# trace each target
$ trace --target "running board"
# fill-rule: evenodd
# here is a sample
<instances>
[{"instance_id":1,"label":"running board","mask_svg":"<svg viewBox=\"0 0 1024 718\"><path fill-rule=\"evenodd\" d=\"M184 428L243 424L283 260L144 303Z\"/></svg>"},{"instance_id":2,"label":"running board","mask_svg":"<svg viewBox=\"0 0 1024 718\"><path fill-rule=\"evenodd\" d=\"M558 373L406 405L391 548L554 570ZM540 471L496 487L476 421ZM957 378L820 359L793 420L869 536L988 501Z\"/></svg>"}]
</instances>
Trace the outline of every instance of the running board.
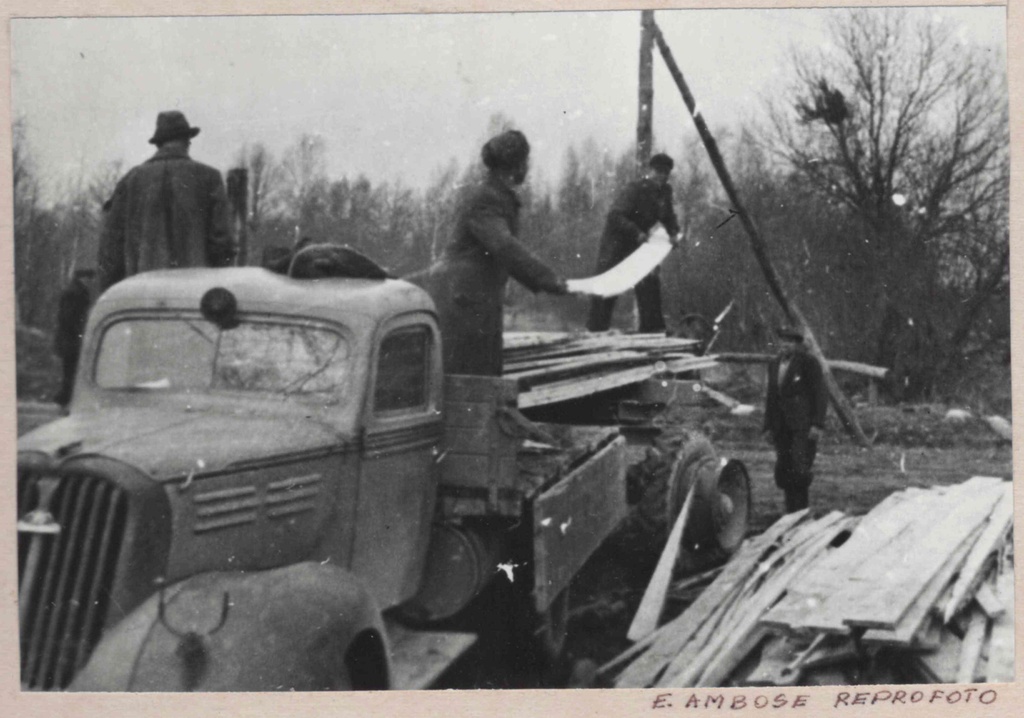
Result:
<instances>
[{"instance_id":1,"label":"running board","mask_svg":"<svg viewBox=\"0 0 1024 718\"><path fill-rule=\"evenodd\" d=\"M390 640L391 674L391 688L395 690L418 690L428 688L462 655L477 641L477 634L439 631L421 631L408 628L389 621L387 627Z\"/></svg>"}]
</instances>

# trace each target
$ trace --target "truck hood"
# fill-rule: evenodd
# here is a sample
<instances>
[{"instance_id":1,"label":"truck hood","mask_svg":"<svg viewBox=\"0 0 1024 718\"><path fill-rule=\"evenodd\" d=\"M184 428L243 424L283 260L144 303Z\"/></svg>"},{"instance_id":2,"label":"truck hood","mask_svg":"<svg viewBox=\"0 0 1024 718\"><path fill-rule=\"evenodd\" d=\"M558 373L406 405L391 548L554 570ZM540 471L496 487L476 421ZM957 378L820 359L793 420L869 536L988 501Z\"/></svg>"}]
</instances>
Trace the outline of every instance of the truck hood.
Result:
<instances>
[{"instance_id":1,"label":"truck hood","mask_svg":"<svg viewBox=\"0 0 1024 718\"><path fill-rule=\"evenodd\" d=\"M273 416L216 412L189 412L132 408L72 415L45 425L21 437L18 442L19 453L28 452L45 455L57 463L87 454L106 456L134 466L160 481L183 477L193 473L197 476L223 470L239 464L249 464L312 451L338 449L350 442L322 422L299 415Z\"/></svg>"}]
</instances>

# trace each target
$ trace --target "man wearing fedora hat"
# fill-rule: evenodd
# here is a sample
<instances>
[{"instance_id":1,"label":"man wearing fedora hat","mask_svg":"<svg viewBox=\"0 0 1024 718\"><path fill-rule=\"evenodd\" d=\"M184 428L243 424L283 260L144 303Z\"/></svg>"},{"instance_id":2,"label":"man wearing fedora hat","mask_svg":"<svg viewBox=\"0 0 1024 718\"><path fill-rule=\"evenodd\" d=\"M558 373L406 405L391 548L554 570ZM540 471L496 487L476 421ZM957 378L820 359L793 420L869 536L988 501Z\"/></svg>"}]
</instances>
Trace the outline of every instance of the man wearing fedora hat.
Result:
<instances>
[{"instance_id":1,"label":"man wearing fedora hat","mask_svg":"<svg viewBox=\"0 0 1024 718\"><path fill-rule=\"evenodd\" d=\"M827 409L827 397L821 365L806 349L802 330L792 327L782 327L776 331L782 343L781 352L768 364L768 384L765 409L764 431L776 449L775 483L784 493L787 513L800 510L809 506L809 487L813 479L812 468L816 453L818 440L824 428Z\"/></svg>"},{"instance_id":2,"label":"man wearing fedora hat","mask_svg":"<svg viewBox=\"0 0 1024 718\"><path fill-rule=\"evenodd\" d=\"M216 169L192 160L188 152L191 140L200 133L200 128L191 126L180 111L159 112L154 136L148 141L157 147L156 153L147 161L129 171L118 183L111 199L100 241L98 264L100 291L104 290L121 279L147 270L200 266L229 266L235 259L236 247L230 228L230 213L223 179Z\"/></svg>"}]
</instances>

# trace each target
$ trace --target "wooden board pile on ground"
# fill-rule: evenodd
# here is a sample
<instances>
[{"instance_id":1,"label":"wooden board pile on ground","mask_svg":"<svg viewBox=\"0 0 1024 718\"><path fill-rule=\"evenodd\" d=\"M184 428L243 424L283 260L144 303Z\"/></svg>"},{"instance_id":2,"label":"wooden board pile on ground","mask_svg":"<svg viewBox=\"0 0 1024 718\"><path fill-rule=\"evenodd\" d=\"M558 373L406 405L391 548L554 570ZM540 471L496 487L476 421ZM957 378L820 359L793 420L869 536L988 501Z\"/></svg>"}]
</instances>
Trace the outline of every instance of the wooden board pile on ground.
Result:
<instances>
[{"instance_id":1,"label":"wooden board pile on ground","mask_svg":"<svg viewBox=\"0 0 1024 718\"><path fill-rule=\"evenodd\" d=\"M894 493L860 519L834 512L812 521L805 511L784 516L761 535L749 539L723 568L706 576L712 581L681 614L654 630L600 670L605 681L618 687L687 687L939 682L1000 682L1013 680L1013 637L1012 484L995 478L975 477L961 484L927 489L910 488ZM699 578L686 579L676 593L692 591Z\"/></svg>"},{"instance_id":2,"label":"wooden board pile on ground","mask_svg":"<svg viewBox=\"0 0 1024 718\"><path fill-rule=\"evenodd\" d=\"M525 409L579 398L640 382L662 374L677 374L716 366L715 359L695 355L693 351L699 342L694 340L667 337L663 334L622 334L614 332L589 333L539 332L506 332L504 336L504 377L518 381L520 386L519 407Z\"/></svg>"}]
</instances>

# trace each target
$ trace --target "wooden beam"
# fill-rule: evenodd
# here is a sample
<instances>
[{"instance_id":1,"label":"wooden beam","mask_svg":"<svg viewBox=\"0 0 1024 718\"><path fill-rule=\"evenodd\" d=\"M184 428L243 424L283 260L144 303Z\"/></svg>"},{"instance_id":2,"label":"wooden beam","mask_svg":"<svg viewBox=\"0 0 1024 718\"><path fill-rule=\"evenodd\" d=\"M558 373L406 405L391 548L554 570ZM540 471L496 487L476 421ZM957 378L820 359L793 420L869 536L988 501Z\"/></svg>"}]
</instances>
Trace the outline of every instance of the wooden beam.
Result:
<instances>
[{"instance_id":1,"label":"wooden beam","mask_svg":"<svg viewBox=\"0 0 1024 718\"><path fill-rule=\"evenodd\" d=\"M655 630L662 614L673 571L681 549L681 540L692 509L693 501L698 482L694 481L691 485L679 514L674 524L665 547L661 555L636 613L627 633L627 638L632 641L640 640Z\"/></svg>"},{"instance_id":2,"label":"wooden beam","mask_svg":"<svg viewBox=\"0 0 1024 718\"><path fill-rule=\"evenodd\" d=\"M988 630L989 619L980 609L974 608L971 613L967 629L964 636L958 666L956 683L973 683Z\"/></svg>"},{"instance_id":3,"label":"wooden beam","mask_svg":"<svg viewBox=\"0 0 1024 718\"><path fill-rule=\"evenodd\" d=\"M1003 490L1003 495L990 517L988 524L968 555L963 568L953 587L951 595L943 610L943 621L948 624L955 614L968 602L973 591L981 581L989 557L1007 540L1013 525L1013 485L1008 481Z\"/></svg>"},{"instance_id":4,"label":"wooden beam","mask_svg":"<svg viewBox=\"0 0 1024 718\"><path fill-rule=\"evenodd\" d=\"M653 74L653 39L652 28L654 24L654 11L644 9L641 13L641 33L639 58L638 107L636 161L636 171L638 176L644 172L651 156L653 140L653 105L654 97Z\"/></svg>"},{"instance_id":5,"label":"wooden beam","mask_svg":"<svg viewBox=\"0 0 1024 718\"><path fill-rule=\"evenodd\" d=\"M716 143L703 117L697 109L695 100L658 26L652 19L651 27L661 54L681 94L726 193L749 238L751 247L764 275L770 290L789 320L800 327L810 352L820 363L830 399L845 428L852 434L860 445L869 448L870 442L860 426L850 404L836 382L814 334L802 313L784 291L781 279L768 255L766 244L741 200Z\"/></svg>"}]
</instances>

